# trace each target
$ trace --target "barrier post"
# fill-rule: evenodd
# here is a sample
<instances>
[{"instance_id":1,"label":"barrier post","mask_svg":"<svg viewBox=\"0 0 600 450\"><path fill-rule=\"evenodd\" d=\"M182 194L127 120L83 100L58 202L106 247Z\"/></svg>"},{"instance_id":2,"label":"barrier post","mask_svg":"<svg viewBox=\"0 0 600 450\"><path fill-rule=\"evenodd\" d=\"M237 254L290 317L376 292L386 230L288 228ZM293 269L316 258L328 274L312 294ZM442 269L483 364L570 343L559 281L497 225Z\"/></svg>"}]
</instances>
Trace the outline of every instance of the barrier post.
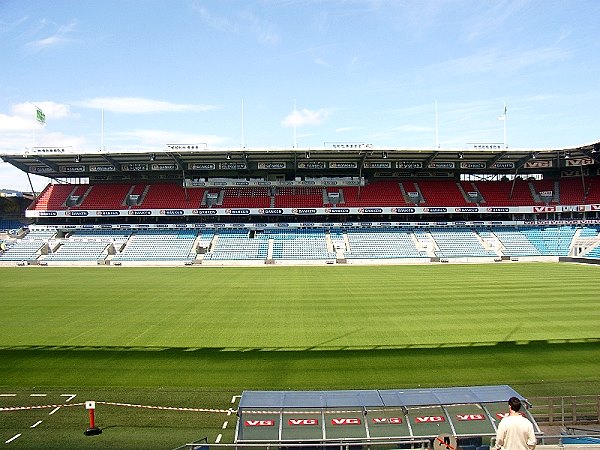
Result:
<instances>
[{"instance_id":1,"label":"barrier post","mask_svg":"<svg viewBox=\"0 0 600 450\"><path fill-rule=\"evenodd\" d=\"M89 426L84 433L87 436L92 436L97 435L102 433L101 429L95 426L95 401L86 401L85 406L89 413Z\"/></svg>"}]
</instances>

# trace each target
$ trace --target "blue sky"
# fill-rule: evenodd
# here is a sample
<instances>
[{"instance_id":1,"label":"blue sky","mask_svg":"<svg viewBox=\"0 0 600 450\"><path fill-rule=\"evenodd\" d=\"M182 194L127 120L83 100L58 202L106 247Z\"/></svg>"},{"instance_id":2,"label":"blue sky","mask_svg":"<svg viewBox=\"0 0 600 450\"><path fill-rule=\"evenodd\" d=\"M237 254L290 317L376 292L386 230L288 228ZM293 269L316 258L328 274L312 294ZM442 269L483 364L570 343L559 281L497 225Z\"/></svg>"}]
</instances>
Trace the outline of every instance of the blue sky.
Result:
<instances>
[{"instance_id":1,"label":"blue sky","mask_svg":"<svg viewBox=\"0 0 600 450\"><path fill-rule=\"evenodd\" d=\"M600 140L600 42L598 31L600 2L596 0L259 0L101 0L1 0L0 5L0 152L20 152L32 146L68 146L85 151L97 151L101 144L101 112L104 108L104 146L109 152L124 149L164 149L166 143L205 143L211 147L239 147L243 143L249 147L280 147L296 145L322 148L325 142L362 142L391 147L435 147L435 102L438 106L439 145L459 149L471 142L503 142L503 123L497 119L507 104L508 147L558 147L582 144ZM26 176L0 162L0 187L28 190ZM34 103L46 114L46 127L34 125Z\"/></svg>"}]
</instances>

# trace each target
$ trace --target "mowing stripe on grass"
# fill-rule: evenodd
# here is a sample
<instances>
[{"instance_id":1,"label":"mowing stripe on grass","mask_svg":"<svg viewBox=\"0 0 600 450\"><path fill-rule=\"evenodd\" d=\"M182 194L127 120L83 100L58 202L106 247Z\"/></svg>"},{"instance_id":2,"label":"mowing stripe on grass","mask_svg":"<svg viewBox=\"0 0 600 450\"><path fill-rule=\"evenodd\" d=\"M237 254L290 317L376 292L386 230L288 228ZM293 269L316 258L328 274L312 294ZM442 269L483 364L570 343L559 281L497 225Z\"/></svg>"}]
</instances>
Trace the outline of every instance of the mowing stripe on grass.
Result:
<instances>
[{"instance_id":1,"label":"mowing stripe on grass","mask_svg":"<svg viewBox=\"0 0 600 450\"><path fill-rule=\"evenodd\" d=\"M4 442L7 444L8 444L12 442L18 438L23 434L19 433L17 434L11 438Z\"/></svg>"}]
</instances>

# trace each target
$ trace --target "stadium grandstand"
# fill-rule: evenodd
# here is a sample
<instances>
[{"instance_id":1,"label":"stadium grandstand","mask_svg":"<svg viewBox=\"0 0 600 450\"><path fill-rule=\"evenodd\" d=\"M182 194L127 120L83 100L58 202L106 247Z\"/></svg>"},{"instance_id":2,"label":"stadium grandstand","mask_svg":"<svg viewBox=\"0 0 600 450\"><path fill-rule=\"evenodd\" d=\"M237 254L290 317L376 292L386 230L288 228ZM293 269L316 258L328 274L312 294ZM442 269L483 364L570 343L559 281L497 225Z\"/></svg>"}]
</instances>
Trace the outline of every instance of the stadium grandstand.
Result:
<instances>
[{"instance_id":1,"label":"stadium grandstand","mask_svg":"<svg viewBox=\"0 0 600 450\"><path fill-rule=\"evenodd\" d=\"M0 264L41 265L97 264L108 265L181 264L189 265L326 264L465 262L491 262L574 258L597 263L600 255L600 142L571 148L547 149L506 149L502 144L472 144L464 149L427 149L381 148L365 143L328 143L322 148L249 148L211 149L201 144L169 145L152 152L81 152L69 147L37 147L18 154L0 153L2 160L21 170L24 177L33 174L49 178L46 188L30 196L2 190L0 225L2 236Z\"/></svg>"}]
</instances>

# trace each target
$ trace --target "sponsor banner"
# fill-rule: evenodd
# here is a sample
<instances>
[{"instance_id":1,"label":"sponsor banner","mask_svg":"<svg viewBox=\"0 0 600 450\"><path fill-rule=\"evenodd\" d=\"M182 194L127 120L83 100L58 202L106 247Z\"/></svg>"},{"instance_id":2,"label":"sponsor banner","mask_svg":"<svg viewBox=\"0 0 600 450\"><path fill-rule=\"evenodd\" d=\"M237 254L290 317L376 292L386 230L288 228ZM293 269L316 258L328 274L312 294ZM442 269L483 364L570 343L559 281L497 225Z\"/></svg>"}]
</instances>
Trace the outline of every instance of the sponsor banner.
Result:
<instances>
[{"instance_id":1,"label":"sponsor banner","mask_svg":"<svg viewBox=\"0 0 600 450\"><path fill-rule=\"evenodd\" d=\"M453 162L432 162L426 167L430 168L439 169L454 169L455 167L455 163Z\"/></svg>"},{"instance_id":2,"label":"sponsor banner","mask_svg":"<svg viewBox=\"0 0 600 450\"><path fill-rule=\"evenodd\" d=\"M244 422L244 426L253 426L251 427L260 426L273 426L275 425L275 421L270 419L268 420L247 420Z\"/></svg>"},{"instance_id":3,"label":"sponsor banner","mask_svg":"<svg viewBox=\"0 0 600 450\"><path fill-rule=\"evenodd\" d=\"M504 145L501 143L473 143L471 144L467 144L469 148L471 148L477 150L498 150L502 149Z\"/></svg>"},{"instance_id":4,"label":"sponsor banner","mask_svg":"<svg viewBox=\"0 0 600 450\"><path fill-rule=\"evenodd\" d=\"M330 169L354 169L358 167L358 166L357 162L329 162L328 166L329 166Z\"/></svg>"},{"instance_id":5,"label":"sponsor banner","mask_svg":"<svg viewBox=\"0 0 600 450\"><path fill-rule=\"evenodd\" d=\"M479 212L479 208L475 207L457 207L459 208L455 208L456 213L457 212L466 213L477 213Z\"/></svg>"},{"instance_id":6,"label":"sponsor banner","mask_svg":"<svg viewBox=\"0 0 600 450\"><path fill-rule=\"evenodd\" d=\"M319 423L318 419L310 418L312 419L289 419L288 421L288 425L293 426L314 426L319 424Z\"/></svg>"},{"instance_id":7,"label":"sponsor banner","mask_svg":"<svg viewBox=\"0 0 600 450\"><path fill-rule=\"evenodd\" d=\"M501 213L506 213L510 212L510 208L506 207L490 207L486 209L488 211L486 212Z\"/></svg>"},{"instance_id":8,"label":"sponsor banner","mask_svg":"<svg viewBox=\"0 0 600 450\"><path fill-rule=\"evenodd\" d=\"M54 171L53 169L47 166L34 166L30 168L31 173L50 173Z\"/></svg>"},{"instance_id":9,"label":"sponsor banner","mask_svg":"<svg viewBox=\"0 0 600 450\"><path fill-rule=\"evenodd\" d=\"M541 196L549 197L553 196L553 191L540 191L539 194Z\"/></svg>"},{"instance_id":10,"label":"sponsor banner","mask_svg":"<svg viewBox=\"0 0 600 450\"><path fill-rule=\"evenodd\" d=\"M115 167L111 165L90 165L89 167L89 171L92 172L112 172L117 171Z\"/></svg>"},{"instance_id":11,"label":"sponsor banner","mask_svg":"<svg viewBox=\"0 0 600 450\"><path fill-rule=\"evenodd\" d=\"M586 210L585 205L575 205L573 206L561 206L560 209L563 212L582 212Z\"/></svg>"},{"instance_id":12,"label":"sponsor banner","mask_svg":"<svg viewBox=\"0 0 600 450\"><path fill-rule=\"evenodd\" d=\"M70 173L75 173L84 172L85 170L85 166L83 165L77 165L75 166L59 166L61 172Z\"/></svg>"},{"instance_id":13,"label":"sponsor banner","mask_svg":"<svg viewBox=\"0 0 600 450\"><path fill-rule=\"evenodd\" d=\"M486 163L484 162L468 162L464 161L460 163L460 168L465 169L485 169L486 167Z\"/></svg>"},{"instance_id":14,"label":"sponsor banner","mask_svg":"<svg viewBox=\"0 0 600 450\"><path fill-rule=\"evenodd\" d=\"M225 170L243 170L247 169L247 166L245 162L221 162L223 163L219 163L219 165L220 169Z\"/></svg>"},{"instance_id":15,"label":"sponsor banner","mask_svg":"<svg viewBox=\"0 0 600 450\"><path fill-rule=\"evenodd\" d=\"M523 167L527 169L530 168L549 168L553 167L553 161L551 160L531 160L527 162L526 162Z\"/></svg>"},{"instance_id":16,"label":"sponsor banner","mask_svg":"<svg viewBox=\"0 0 600 450\"><path fill-rule=\"evenodd\" d=\"M331 148L338 149L368 149L373 148L373 144L367 143L355 143L341 142L339 143L327 143L326 146L331 146Z\"/></svg>"},{"instance_id":17,"label":"sponsor banner","mask_svg":"<svg viewBox=\"0 0 600 450\"><path fill-rule=\"evenodd\" d=\"M144 163L127 163L129 164L125 164L121 165L121 169L124 171L147 171L148 169L148 164Z\"/></svg>"},{"instance_id":18,"label":"sponsor banner","mask_svg":"<svg viewBox=\"0 0 600 450\"><path fill-rule=\"evenodd\" d=\"M541 213L550 212L554 212L556 211L556 207L554 206L533 206L533 208L532 209L534 213Z\"/></svg>"},{"instance_id":19,"label":"sponsor banner","mask_svg":"<svg viewBox=\"0 0 600 450\"><path fill-rule=\"evenodd\" d=\"M371 423L378 424L402 424L403 422L401 417L381 417L377 418L373 418Z\"/></svg>"},{"instance_id":20,"label":"sponsor banner","mask_svg":"<svg viewBox=\"0 0 600 450\"><path fill-rule=\"evenodd\" d=\"M446 213L448 212L448 208L444 207L431 207L427 208L423 208L423 212L426 213Z\"/></svg>"},{"instance_id":21,"label":"sponsor banner","mask_svg":"<svg viewBox=\"0 0 600 450\"><path fill-rule=\"evenodd\" d=\"M399 161L397 162L396 163L396 168L399 169L421 169L424 167L423 166L422 162L416 161Z\"/></svg>"},{"instance_id":22,"label":"sponsor banner","mask_svg":"<svg viewBox=\"0 0 600 450\"><path fill-rule=\"evenodd\" d=\"M184 211L179 209L169 209L167 210L162 210L160 211L160 215L171 216L182 216L184 215Z\"/></svg>"},{"instance_id":23,"label":"sponsor banner","mask_svg":"<svg viewBox=\"0 0 600 450\"><path fill-rule=\"evenodd\" d=\"M215 170L216 168L216 164L214 163L189 163L188 165L188 169L191 170Z\"/></svg>"},{"instance_id":24,"label":"sponsor banner","mask_svg":"<svg viewBox=\"0 0 600 450\"><path fill-rule=\"evenodd\" d=\"M205 148L205 145L193 144L167 144L166 147L167 147L167 151L178 150L196 150Z\"/></svg>"},{"instance_id":25,"label":"sponsor banner","mask_svg":"<svg viewBox=\"0 0 600 450\"><path fill-rule=\"evenodd\" d=\"M88 211L70 210L69 211L65 211L65 215L67 216L76 217L83 217L88 216Z\"/></svg>"},{"instance_id":26,"label":"sponsor banner","mask_svg":"<svg viewBox=\"0 0 600 450\"><path fill-rule=\"evenodd\" d=\"M95 211L98 216L118 216L122 213L120 211L114 210L103 210L99 211Z\"/></svg>"},{"instance_id":27,"label":"sponsor banner","mask_svg":"<svg viewBox=\"0 0 600 450\"><path fill-rule=\"evenodd\" d=\"M277 170L286 169L287 167L287 163L285 162L258 162L258 169Z\"/></svg>"},{"instance_id":28,"label":"sponsor banner","mask_svg":"<svg viewBox=\"0 0 600 450\"><path fill-rule=\"evenodd\" d=\"M383 208L380 208L374 207L372 208L359 208L358 211L359 213L364 214L382 214L383 212Z\"/></svg>"},{"instance_id":29,"label":"sponsor banner","mask_svg":"<svg viewBox=\"0 0 600 450\"><path fill-rule=\"evenodd\" d=\"M350 213L350 209L348 208L326 208L325 212L332 214L348 214Z\"/></svg>"},{"instance_id":30,"label":"sponsor banner","mask_svg":"<svg viewBox=\"0 0 600 450\"><path fill-rule=\"evenodd\" d=\"M177 170L178 168L177 164L171 163L167 164L163 163L154 163L149 167L154 171L166 171Z\"/></svg>"},{"instance_id":31,"label":"sponsor banner","mask_svg":"<svg viewBox=\"0 0 600 450\"><path fill-rule=\"evenodd\" d=\"M57 212L55 211L39 211L38 214L41 217L53 217L57 216Z\"/></svg>"},{"instance_id":32,"label":"sponsor banner","mask_svg":"<svg viewBox=\"0 0 600 450\"><path fill-rule=\"evenodd\" d=\"M152 211L148 210L129 210L128 213L129 215L136 216L148 216L152 215Z\"/></svg>"},{"instance_id":33,"label":"sponsor banner","mask_svg":"<svg viewBox=\"0 0 600 450\"><path fill-rule=\"evenodd\" d=\"M65 153L67 149L66 147L34 147L33 150L34 153L49 153L58 154ZM68 147L69 150L72 150L72 147Z\"/></svg>"},{"instance_id":34,"label":"sponsor banner","mask_svg":"<svg viewBox=\"0 0 600 450\"><path fill-rule=\"evenodd\" d=\"M515 163L513 162L496 162L492 164L491 167L497 169L514 169L515 167Z\"/></svg>"},{"instance_id":35,"label":"sponsor banner","mask_svg":"<svg viewBox=\"0 0 600 450\"><path fill-rule=\"evenodd\" d=\"M568 177L581 177L582 173L582 171L584 176L589 176L589 170L590 169L581 167L582 168L577 169L563 170L561 172L561 177L565 178Z\"/></svg>"},{"instance_id":36,"label":"sponsor banner","mask_svg":"<svg viewBox=\"0 0 600 450\"><path fill-rule=\"evenodd\" d=\"M318 213L316 208L294 208L291 210L293 214L306 215L310 215Z\"/></svg>"},{"instance_id":37,"label":"sponsor banner","mask_svg":"<svg viewBox=\"0 0 600 450\"><path fill-rule=\"evenodd\" d=\"M592 211L600 211L600 204L591 204L590 206Z\"/></svg>"},{"instance_id":38,"label":"sponsor banner","mask_svg":"<svg viewBox=\"0 0 600 450\"><path fill-rule=\"evenodd\" d=\"M265 208L263 209L259 209L259 213L261 214L268 215L282 215L283 213L283 209L279 208Z\"/></svg>"},{"instance_id":39,"label":"sponsor banner","mask_svg":"<svg viewBox=\"0 0 600 450\"><path fill-rule=\"evenodd\" d=\"M587 157L583 157L581 158L573 158L567 159L565 160L565 164L567 167L571 167L587 165L591 165L595 164L593 158Z\"/></svg>"},{"instance_id":40,"label":"sponsor banner","mask_svg":"<svg viewBox=\"0 0 600 450\"><path fill-rule=\"evenodd\" d=\"M332 418L331 420L331 424L334 425L360 425L361 423L361 419L359 418Z\"/></svg>"},{"instance_id":41,"label":"sponsor banner","mask_svg":"<svg viewBox=\"0 0 600 450\"><path fill-rule=\"evenodd\" d=\"M485 420L486 416L482 414L457 414L456 417L459 421L466 421L481 420Z\"/></svg>"},{"instance_id":42,"label":"sponsor banner","mask_svg":"<svg viewBox=\"0 0 600 450\"><path fill-rule=\"evenodd\" d=\"M232 209L226 209L226 214L237 215L249 215L250 213L250 209L242 208L236 208Z\"/></svg>"},{"instance_id":43,"label":"sponsor banner","mask_svg":"<svg viewBox=\"0 0 600 450\"><path fill-rule=\"evenodd\" d=\"M304 161L302 162L298 162L297 164L297 168L302 169L325 169L326 167L326 163L322 161Z\"/></svg>"},{"instance_id":44,"label":"sponsor banner","mask_svg":"<svg viewBox=\"0 0 600 450\"><path fill-rule=\"evenodd\" d=\"M247 181L236 181L232 184L234 184L234 186L248 186L250 183Z\"/></svg>"},{"instance_id":45,"label":"sponsor banner","mask_svg":"<svg viewBox=\"0 0 600 450\"><path fill-rule=\"evenodd\" d=\"M419 424L422 423L434 423L445 422L445 419L446 420L444 416L419 416L415 417L415 423Z\"/></svg>"},{"instance_id":46,"label":"sponsor banner","mask_svg":"<svg viewBox=\"0 0 600 450\"><path fill-rule=\"evenodd\" d=\"M379 169L391 169L393 164L389 161L383 161L381 162L365 162L363 166L364 168Z\"/></svg>"},{"instance_id":47,"label":"sponsor banner","mask_svg":"<svg viewBox=\"0 0 600 450\"><path fill-rule=\"evenodd\" d=\"M413 214L417 211L416 210L415 208L405 207L400 207L396 208L392 208L392 212L394 213L401 214Z\"/></svg>"}]
</instances>

